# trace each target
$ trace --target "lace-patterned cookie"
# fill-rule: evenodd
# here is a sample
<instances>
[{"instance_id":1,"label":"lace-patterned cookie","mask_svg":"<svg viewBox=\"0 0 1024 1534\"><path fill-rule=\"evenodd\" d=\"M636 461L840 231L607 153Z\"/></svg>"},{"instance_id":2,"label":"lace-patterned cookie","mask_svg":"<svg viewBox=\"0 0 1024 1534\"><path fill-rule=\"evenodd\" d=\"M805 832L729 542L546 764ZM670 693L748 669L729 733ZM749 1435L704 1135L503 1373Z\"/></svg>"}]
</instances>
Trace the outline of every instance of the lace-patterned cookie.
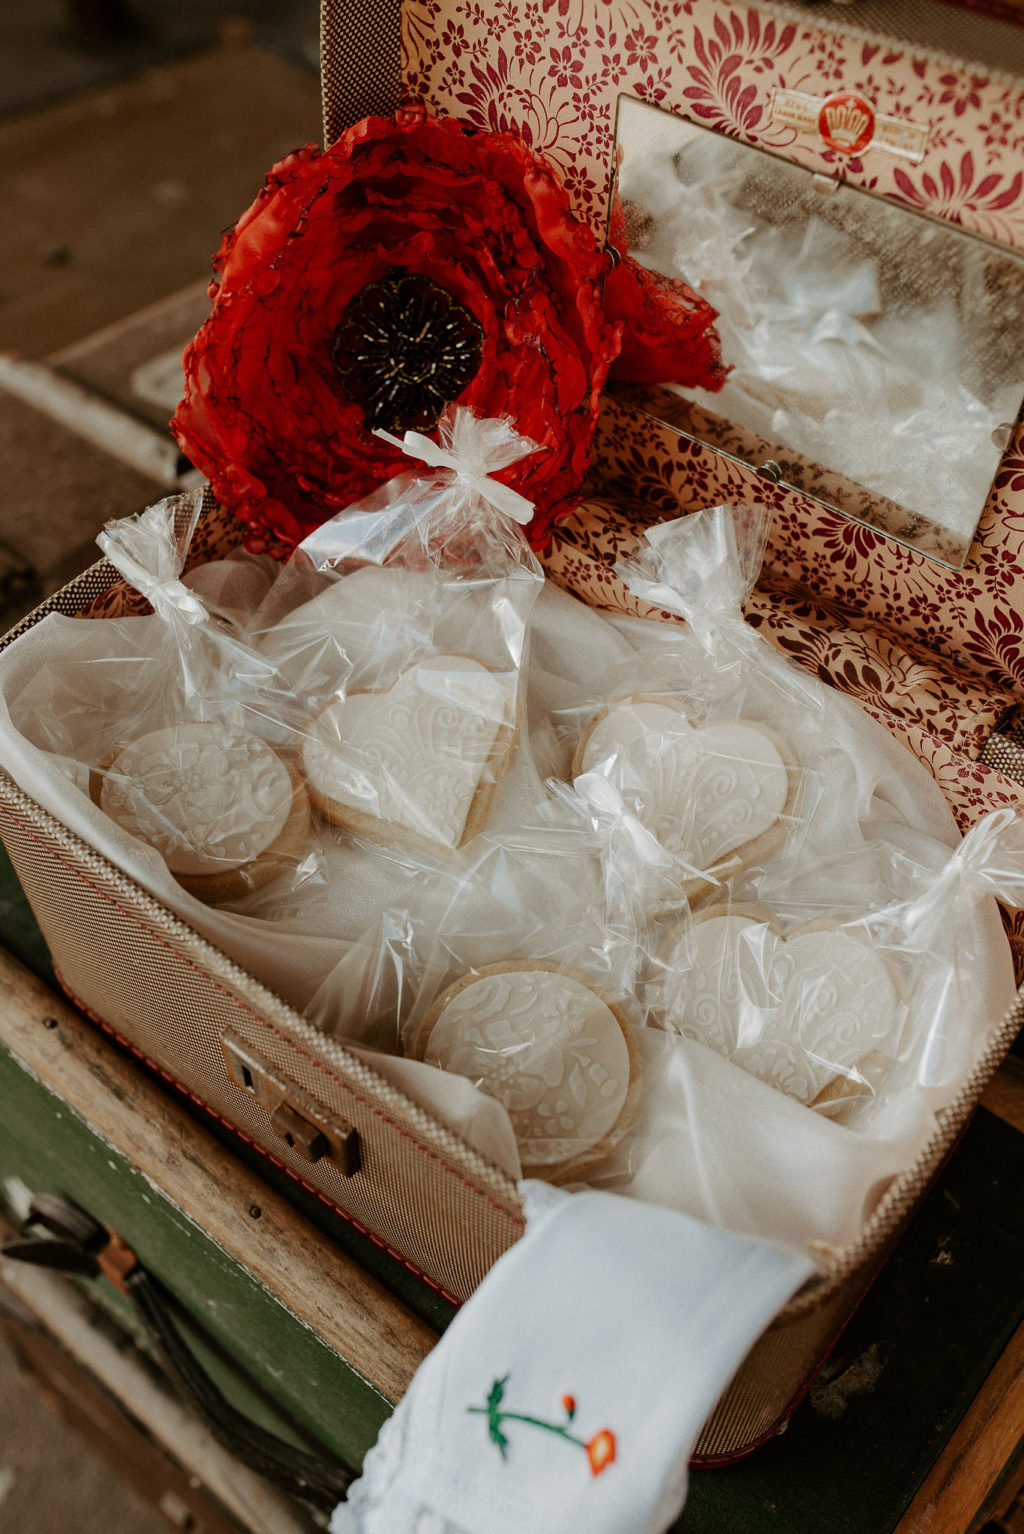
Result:
<instances>
[{"instance_id":1,"label":"lace-patterned cookie","mask_svg":"<svg viewBox=\"0 0 1024 1534\"><path fill-rule=\"evenodd\" d=\"M413 664L385 691L356 691L329 704L311 724L302 752L302 769L313 804L329 820L363 836L436 852L456 850L483 828L512 743L515 716L514 691L509 678L496 675L474 658L456 655L437 655Z\"/></svg>"},{"instance_id":2,"label":"lace-patterned cookie","mask_svg":"<svg viewBox=\"0 0 1024 1534\"><path fill-rule=\"evenodd\" d=\"M784 840L787 819L794 813L800 776L783 741L762 724L740 718L693 723L676 699L657 696L637 696L612 705L596 718L579 746L573 765L574 777L603 765L628 806L667 850L695 869L709 871L717 883L761 861ZM714 884L697 876L684 882L683 890L691 904L713 891Z\"/></svg>"},{"instance_id":3,"label":"lace-patterned cookie","mask_svg":"<svg viewBox=\"0 0 1024 1534\"><path fill-rule=\"evenodd\" d=\"M559 1183L579 1179L601 1162L626 1132L636 1115L642 1063L630 1027L617 1008L606 1002L584 981L542 961L524 961L490 966L460 980L439 997L417 1032L411 1052L421 1059L469 1078L507 1108L520 1150L523 1174Z\"/></svg>"},{"instance_id":4,"label":"lace-patterned cookie","mask_svg":"<svg viewBox=\"0 0 1024 1534\"><path fill-rule=\"evenodd\" d=\"M894 974L881 954L846 930L815 922L781 937L755 910L737 906L726 912L699 912L667 954L663 1018L666 1024L718 1051L761 1080L809 1106L832 1113L871 1091L871 1078L896 1053L901 1014Z\"/></svg>"},{"instance_id":5,"label":"lace-patterned cookie","mask_svg":"<svg viewBox=\"0 0 1024 1534\"><path fill-rule=\"evenodd\" d=\"M90 791L95 803L123 828L161 853L176 881L208 904L236 898L268 882L299 855L309 826L309 802L300 780L277 753L251 733L212 722L192 722L173 725L148 733L125 746L91 776Z\"/></svg>"}]
</instances>

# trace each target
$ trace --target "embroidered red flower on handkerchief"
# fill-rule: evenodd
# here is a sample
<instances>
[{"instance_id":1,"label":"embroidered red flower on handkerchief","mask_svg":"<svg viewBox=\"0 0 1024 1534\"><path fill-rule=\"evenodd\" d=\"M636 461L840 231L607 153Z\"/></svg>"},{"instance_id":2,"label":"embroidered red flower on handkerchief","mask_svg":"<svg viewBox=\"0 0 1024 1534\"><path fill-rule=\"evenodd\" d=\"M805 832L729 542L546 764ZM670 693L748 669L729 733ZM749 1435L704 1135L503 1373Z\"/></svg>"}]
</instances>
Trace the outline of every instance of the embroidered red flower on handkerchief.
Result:
<instances>
[{"instance_id":1,"label":"embroidered red flower on handkerchief","mask_svg":"<svg viewBox=\"0 0 1024 1534\"><path fill-rule=\"evenodd\" d=\"M596 1476L615 1460L616 1454L616 1442L614 1434L609 1429L604 1429L597 1433L586 1445L586 1450L592 1474Z\"/></svg>"},{"instance_id":2,"label":"embroidered red flower on handkerchief","mask_svg":"<svg viewBox=\"0 0 1024 1534\"><path fill-rule=\"evenodd\" d=\"M347 131L326 153L308 145L272 168L265 188L221 244L212 314L186 353L186 393L171 428L193 463L209 476L216 496L250 526L250 546L285 553L318 524L408 466L402 454L372 436L372 428L432 430L443 406L456 400L482 415L505 415L542 449L499 475L536 505L530 541L544 544L551 522L573 509L587 463L601 389L625 331L635 330L642 348L683 345L662 377L714 385L720 378L713 310L693 295L683 327L671 303L651 306L647 277L630 277L632 263L621 261L603 299L602 284L611 263L588 226L574 218L558 173L511 134L470 133L454 120L439 121L412 107L391 119L371 118Z\"/></svg>"}]
</instances>

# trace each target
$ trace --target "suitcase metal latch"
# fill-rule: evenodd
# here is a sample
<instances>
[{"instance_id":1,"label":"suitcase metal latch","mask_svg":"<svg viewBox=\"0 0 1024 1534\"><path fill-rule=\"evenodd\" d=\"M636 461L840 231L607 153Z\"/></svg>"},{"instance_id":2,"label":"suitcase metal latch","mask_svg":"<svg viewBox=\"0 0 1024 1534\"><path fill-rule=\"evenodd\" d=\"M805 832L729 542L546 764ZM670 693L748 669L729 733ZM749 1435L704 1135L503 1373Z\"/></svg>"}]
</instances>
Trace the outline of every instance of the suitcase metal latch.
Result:
<instances>
[{"instance_id":1,"label":"suitcase metal latch","mask_svg":"<svg viewBox=\"0 0 1024 1534\"><path fill-rule=\"evenodd\" d=\"M326 1134L316 1125L305 1118L286 1102L282 1102L270 1114L270 1123L277 1135L306 1160L312 1163L332 1155L332 1145Z\"/></svg>"},{"instance_id":2,"label":"suitcase metal latch","mask_svg":"<svg viewBox=\"0 0 1024 1534\"><path fill-rule=\"evenodd\" d=\"M345 1177L353 1176L360 1168L359 1136L355 1128L341 1120L329 1120L308 1096L247 1044L230 1034L225 1034L220 1041L230 1080L266 1110L272 1132L296 1154L311 1164L327 1159Z\"/></svg>"}]
</instances>

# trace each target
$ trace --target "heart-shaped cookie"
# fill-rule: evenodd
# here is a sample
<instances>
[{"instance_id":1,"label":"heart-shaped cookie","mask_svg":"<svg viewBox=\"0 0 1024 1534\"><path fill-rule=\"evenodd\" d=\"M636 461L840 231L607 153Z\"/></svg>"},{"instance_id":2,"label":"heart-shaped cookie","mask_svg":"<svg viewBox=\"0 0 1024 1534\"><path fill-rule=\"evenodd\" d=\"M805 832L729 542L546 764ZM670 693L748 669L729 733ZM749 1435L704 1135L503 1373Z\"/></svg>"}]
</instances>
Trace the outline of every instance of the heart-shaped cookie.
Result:
<instances>
[{"instance_id":1,"label":"heart-shaped cookie","mask_svg":"<svg viewBox=\"0 0 1024 1534\"><path fill-rule=\"evenodd\" d=\"M417 662L401 673L387 691L356 691L329 704L311 724L302 752L302 768L312 802L330 821L372 839L438 851L458 849L484 826L514 733L514 687L511 678L495 674L472 657L439 654Z\"/></svg>"},{"instance_id":2,"label":"heart-shaped cookie","mask_svg":"<svg viewBox=\"0 0 1024 1534\"><path fill-rule=\"evenodd\" d=\"M517 961L483 968L455 983L439 997L416 1033L411 1052L426 1061L469 1078L507 1108L520 1150L523 1175L563 1182L579 1178L605 1158L633 1121L639 1096L640 1058L627 1020L586 982L544 961Z\"/></svg>"},{"instance_id":3,"label":"heart-shaped cookie","mask_svg":"<svg viewBox=\"0 0 1024 1534\"><path fill-rule=\"evenodd\" d=\"M900 1023L897 991L890 965L875 949L846 930L813 925L781 937L767 923L736 908L725 914L706 913L694 919L668 954L663 991L663 1022L713 1048L761 1080L805 1104L829 1110L866 1091L865 1061L872 1072L879 1056L895 1056Z\"/></svg>"},{"instance_id":4,"label":"heart-shaped cookie","mask_svg":"<svg viewBox=\"0 0 1024 1534\"><path fill-rule=\"evenodd\" d=\"M780 844L785 834L786 819L793 814L800 776L781 741L762 724L740 718L718 719L695 725L676 700L654 696L631 698L611 706L594 721L578 749L573 766L574 777L601 766L635 815L666 849L696 870L708 871L713 879L688 879L683 889L692 903L743 867L751 867Z\"/></svg>"}]
</instances>

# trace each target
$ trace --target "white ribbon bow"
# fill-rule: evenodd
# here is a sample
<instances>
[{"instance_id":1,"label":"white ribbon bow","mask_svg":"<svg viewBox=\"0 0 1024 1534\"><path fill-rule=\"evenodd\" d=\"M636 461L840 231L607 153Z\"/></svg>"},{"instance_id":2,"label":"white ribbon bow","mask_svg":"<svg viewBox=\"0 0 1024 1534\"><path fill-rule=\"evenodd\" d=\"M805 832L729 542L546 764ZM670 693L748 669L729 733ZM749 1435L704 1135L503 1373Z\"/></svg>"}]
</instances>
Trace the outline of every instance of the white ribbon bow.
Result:
<instances>
[{"instance_id":1,"label":"white ribbon bow","mask_svg":"<svg viewBox=\"0 0 1024 1534\"><path fill-rule=\"evenodd\" d=\"M160 521L156 517L141 530L137 525L154 512L162 512L162 507L150 508L132 529L131 523L113 523L97 536L96 542L111 563L150 603L158 616L171 621L176 615L190 625L201 624L209 616L203 601L177 577L149 567L125 546L124 538L159 529ZM148 552L154 556L153 562L158 565L163 562L166 552L157 538L151 538Z\"/></svg>"},{"instance_id":2,"label":"white ribbon bow","mask_svg":"<svg viewBox=\"0 0 1024 1534\"><path fill-rule=\"evenodd\" d=\"M469 412L459 411L457 415L452 449L446 449L420 433L408 430L401 439L383 429L375 429L374 434L410 456L426 463L431 467L451 471L460 483L516 522L526 526L534 515L534 506L528 499L509 487L490 478L487 462L487 443L475 429L477 424ZM525 452L534 451L536 446L520 438ZM502 468L505 464L492 464Z\"/></svg>"}]
</instances>

